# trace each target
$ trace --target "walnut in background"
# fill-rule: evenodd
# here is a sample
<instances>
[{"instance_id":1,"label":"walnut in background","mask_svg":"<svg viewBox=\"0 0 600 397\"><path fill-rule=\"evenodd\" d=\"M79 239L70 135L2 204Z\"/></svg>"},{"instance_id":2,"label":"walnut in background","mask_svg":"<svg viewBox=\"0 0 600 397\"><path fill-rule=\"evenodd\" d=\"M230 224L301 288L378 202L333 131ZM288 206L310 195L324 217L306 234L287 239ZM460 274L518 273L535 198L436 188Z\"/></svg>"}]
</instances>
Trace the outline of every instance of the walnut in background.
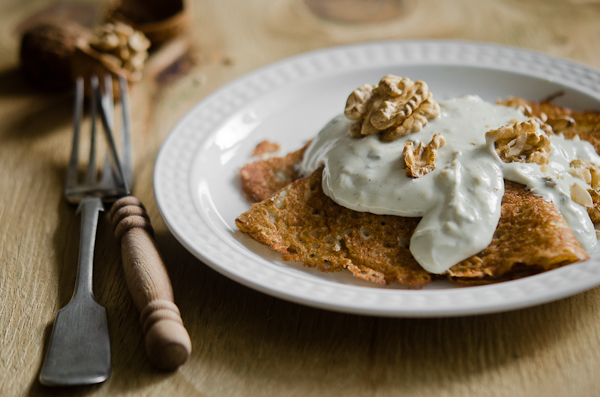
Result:
<instances>
[{"instance_id":1,"label":"walnut in background","mask_svg":"<svg viewBox=\"0 0 600 397\"><path fill-rule=\"evenodd\" d=\"M99 59L111 64L120 69L124 69L132 73L141 73L144 63L148 56L148 49L150 46L150 42L143 33L135 30L130 26L119 22L114 23L107 23L97 29L94 35L88 42L89 46L97 52Z\"/></svg>"},{"instance_id":2,"label":"walnut in background","mask_svg":"<svg viewBox=\"0 0 600 397\"><path fill-rule=\"evenodd\" d=\"M101 75L109 73L114 77L119 76L125 77L130 85L140 80L150 46L154 49L162 49L159 65L166 67L181 57L184 52L188 50L189 44L184 34L190 26L190 0L112 0L108 5L100 6L105 9L83 25L80 8L76 7L65 21L64 7L60 8L62 18L50 15L38 16L44 12L38 11L34 14L38 21L34 26L31 22L22 35L20 56L22 68L35 87L49 89L65 89L73 86L75 77L81 76L87 79L90 75ZM100 26L93 33L87 29L95 24L103 13L106 23ZM119 90L114 93L117 98Z\"/></svg>"},{"instance_id":3,"label":"walnut in background","mask_svg":"<svg viewBox=\"0 0 600 397\"><path fill-rule=\"evenodd\" d=\"M191 14L190 10L191 2L187 0L114 0L109 7L106 16L107 20L113 22L122 22L143 33L149 39L152 44L153 49L176 37L183 35L187 32L191 24Z\"/></svg>"},{"instance_id":4,"label":"walnut in background","mask_svg":"<svg viewBox=\"0 0 600 397\"><path fill-rule=\"evenodd\" d=\"M44 23L30 29L23 34L20 49L20 55L21 67L36 86L46 89L53 90L63 89L72 85L72 61L76 48L76 42L81 39L85 40L89 38L89 32L82 26L74 22L67 21L59 23Z\"/></svg>"}]
</instances>

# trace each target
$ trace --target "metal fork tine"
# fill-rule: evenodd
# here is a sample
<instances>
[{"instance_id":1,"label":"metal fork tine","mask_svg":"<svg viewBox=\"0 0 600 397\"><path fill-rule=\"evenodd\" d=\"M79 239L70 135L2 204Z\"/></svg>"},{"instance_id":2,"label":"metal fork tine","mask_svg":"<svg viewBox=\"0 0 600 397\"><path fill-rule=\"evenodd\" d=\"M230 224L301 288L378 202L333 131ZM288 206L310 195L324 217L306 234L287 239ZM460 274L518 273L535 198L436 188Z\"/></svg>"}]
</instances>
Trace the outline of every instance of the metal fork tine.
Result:
<instances>
[{"instance_id":1,"label":"metal fork tine","mask_svg":"<svg viewBox=\"0 0 600 397\"><path fill-rule=\"evenodd\" d=\"M80 128L83 111L84 93L84 83L83 78L79 77L76 80L76 91L74 109L74 129L71 154L67 169L66 186L66 190L71 189L77 185L78 179L78 171L79 155L78 157L79 148Z\"/></svg>"},{"instance_id":2,"label":"metal fork tine","mask_svg":"<svg viewBox=\"0 0 600 397\"><path fill-rule=\"evenodd\" d=\"M113 136L112 128L111 128L108 114L112 112L112 107L109 111L104 105L99 88L97 86L94 95L96 96L97 102L101 104L99 111L102 124L108 144L108 149L107 156L109 160L111 168L117 187L123 189L127 192L129 191L128 185L125 179L118 155Z\"/></svg>"},{"instance_id":3,"label":"metal fork tine","mask_svg":"<svg viewBox=\"0 0 600 397\"><path fill-rule=\"evenodd\" d=\"M113 92L112 87L112 78L110 74L105 74L104 79L104 87L101 106L102 106L105 112L110 125L114 130ZM103 165L102 178L100 184L103 186L107 186L112 184L113 177L111 168L110 161L108 154L105 157Z\"/></svg>"},{"instance_id":4,"label":"metal fork tine","mask_svg":"<svg viewBox=\"0 0 600 397\"><path fill-rule=\"evenodd\" d=\"M110 127L114 132L114 115L113 110L114 106L113 99L113 91L112 76L109 74L104 74L104 90L103 101L105 111L106 111Z\"/></svg>"},{"instance_id":5,"label":"metal fork tine","mask_svg":"<svg viewBox=\"0 0 600 397\"><path fill-rule=\"evenodd\" d=\"M105 187L111 184L112 180L112 170L111 168L109 156L105 156L103 166L101 179L100 184L100 186Z\"/></svg>"},{"instance_id":6,"label":"metal fork tine","mask_svg":"<svg viewBox=\"0 0 600 397\"><path fill-rule=\"evenodd\" d=\"M97 179L97 172L96 149L96 116L97 108L96 99L93 94L90 99L90 118L91 122L90 141L90 145L89 158L87 167L86 171L85 182L87 184L94 184ZM98 89L99 82L98 81L97 76L92 76L90 80L92 91L94 91Z\"/></svg>"},{"instance_id":7,"label":"metal fork tine","mask_svg":"<svg viewBox=\"0 0 600 397\"><path fill-rule=\"evenodd\" d=\"M122 140L123 144L122 149L122 162L123 170L128 186L132 187L133 171L133 155L131 137L131 112L127 82L125 78L119 75L119 83L121 98L123 117L123 133Z\"/></svg>"}]
</instances>

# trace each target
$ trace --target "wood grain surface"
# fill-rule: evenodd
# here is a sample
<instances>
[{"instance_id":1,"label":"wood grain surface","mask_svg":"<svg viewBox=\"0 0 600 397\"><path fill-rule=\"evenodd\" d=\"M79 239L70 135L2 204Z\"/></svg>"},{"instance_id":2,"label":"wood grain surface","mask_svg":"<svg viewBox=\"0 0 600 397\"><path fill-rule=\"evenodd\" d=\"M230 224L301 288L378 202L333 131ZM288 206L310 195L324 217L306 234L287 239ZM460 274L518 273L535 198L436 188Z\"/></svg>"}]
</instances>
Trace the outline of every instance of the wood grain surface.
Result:
<instances>
[{"instance_id":1,"label":"wood grain surface","mask_svg":"<svg viewBox=\"0 0 600 397\"><path fill-rule=\"evenodd\" d=\"M28 82L18 69L19 32L42 16L52 14L66 17L75 14L90 24L101 15L106 2L31 0L2 0L0 10L0 396L77 395L118 396L388 396L599 396L600 388L600 288L569 298L532 308L499 314L456 318L422 319L395 319L341 314L301 306L258 293L218 274L191 255L172 236L157 212L152 190L153 165L160 146L175 123L197 102L229 81L266 64L302 52L339 44L386 39L425 38L455 38L513 45L569 59L600 69L600 0L479 1L475 0L407 0L385 6L385 1L363 2L360 7L379 7L398 13L393 18L377 17L377 10L369 10L369 22L347 22L358 14L331 11L332 7L341 7L349 1L322 0L329 6L308 5L301 0L195 0L189 55L173 66L158 53L147 67L144 78L132 91L135 168L134 193L146 206L155 230L155 238L172 281L175 299L192 340L193 352L187 363L174 372L157 371L147 360L139 315L126 285L119 251L107 213L101 214L96 250L94 287L97 301L108 309L114 371L105 383L93 386L51 389L40 385L37 378L57 310L69 301L75 281L80 219L61 196L71 137L71 94L42 92Z\"/></svg>"}]
</instances>

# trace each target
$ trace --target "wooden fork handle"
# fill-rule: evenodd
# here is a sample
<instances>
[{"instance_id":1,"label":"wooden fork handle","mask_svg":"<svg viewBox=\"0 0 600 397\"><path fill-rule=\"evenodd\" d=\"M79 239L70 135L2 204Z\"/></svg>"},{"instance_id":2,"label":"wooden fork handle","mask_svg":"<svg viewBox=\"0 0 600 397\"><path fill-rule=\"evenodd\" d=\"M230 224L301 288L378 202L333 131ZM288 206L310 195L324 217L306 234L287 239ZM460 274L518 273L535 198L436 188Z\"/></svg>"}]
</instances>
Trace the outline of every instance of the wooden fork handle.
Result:
<instances>
[{"instance_id":1,"label":"wooden fork handle","mask_svg":"<svg viewBox=\"0 0 600 397\"><path fill-rule=\"evenodd\" d=\"M156 247L153 237L153 231L149 218L143 205L138 199L132 196L126 196L115 202L110 214L116 237L121 245L123 266L127 284L135 304L141 314L140 318L145 335L146 348L149 359L157 367L167 370L174 370L188 359L191 353L191 340L183 324L178 307L174 303L172 286L163 261Z\"/></svg>"}]
</instances>

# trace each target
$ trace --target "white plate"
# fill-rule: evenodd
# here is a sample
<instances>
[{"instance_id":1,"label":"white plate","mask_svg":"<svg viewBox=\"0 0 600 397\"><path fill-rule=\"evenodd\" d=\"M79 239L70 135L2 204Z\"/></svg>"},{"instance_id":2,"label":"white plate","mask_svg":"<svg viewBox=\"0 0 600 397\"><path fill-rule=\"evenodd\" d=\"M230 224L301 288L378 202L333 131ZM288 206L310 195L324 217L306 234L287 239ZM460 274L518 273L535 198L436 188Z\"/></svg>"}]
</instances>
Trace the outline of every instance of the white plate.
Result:
<instances>
[{"instance_id":1,"label":"white plate","mask_svg":"<svg viewBox=\"0 0 600 397\"><path fill-rule=\"evenodd\" d=\"M342 112L349 92L365 83L374 84L388 73L426 81L437 100L473 93L491 101L513 95L537 101L560 90L566 93L555 103L577 109L600 109L600 72L572 62L518 49L478 43L446 41L391 41L330 48L296 56L262 68L223 87L195 106L174 128L164 143L157 158L154 177L154 187L157 205L167 225L179 241L192 253L205 263L226 276L257 290L301 304L344 312L385 316L420 317L449 316L496 312L531 306L569 296L600 284L600 255L594 255L592 260L523 279L493 285L458 288L447 282L435 282L422 290L407 290L397 286L380 287L353 277L347 272L327 274L293 263L281 261L279 255L239 232L234 223L235 217L249 208L240 191L237 175L239 168L250 160L250 153L258 142L267 139L280 143L284 153L299 148L335 115Z\"/></svg>"}]
</instances>

